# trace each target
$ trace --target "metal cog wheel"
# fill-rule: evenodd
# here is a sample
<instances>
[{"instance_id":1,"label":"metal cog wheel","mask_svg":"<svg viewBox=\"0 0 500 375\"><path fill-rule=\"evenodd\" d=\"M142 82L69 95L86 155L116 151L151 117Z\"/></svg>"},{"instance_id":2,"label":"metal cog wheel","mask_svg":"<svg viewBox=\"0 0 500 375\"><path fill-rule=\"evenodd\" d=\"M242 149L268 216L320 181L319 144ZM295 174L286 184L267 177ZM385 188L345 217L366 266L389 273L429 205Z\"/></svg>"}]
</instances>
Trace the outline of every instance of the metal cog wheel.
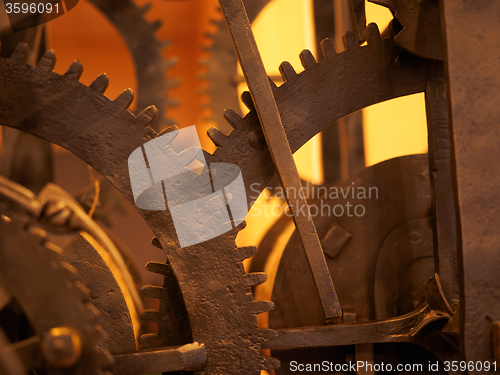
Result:
<instances>
[{"instance_id":1,"label":"metal cog wheel","mask_svg":"<svg viewBox=\"0 0 500 375\"><path fill-rule=\"evenodd\" d=\"M208 71L202 75L202 78L208 81L208 87L203 92L209 95L209 101L206 106L211 109L212 113L210 119L216 121L220 120L219 116L227 108L239 108L239 104L236 79L238 63L237 58L234 53L234 49L231 38L227 29L224 19L211 21L217 26L218 30L214 35L210 33L206 34L213 42L212 46L203 48L211 55L208 59L200 62ZM244 4L247 11L250 22L253 22L260 12L271 0L245 0ZM217 125L220 130L229 131L230 129L226 124L218 122Z\"/></svg>"},{"instance_id":2,"label":"metal cog wheel","mask_svg":"<svg viewBox=\"0 0 500 375\"><path fill-rule=\"evenodd\" d=\"M92 305L83 302L87 295L84 287L71 281L75 278L75 269L64 263L58 263L57 257L62 250L46 241L43 230L32 228L27 221L15 217L10 219L3 216L0 220L0 284L17 302L27 317L36 334L40 337L41 348L45 353L44 370L50 374L104 374L103 368L111 364L111 360L106 350L99 347L106 338L105 332L93 323L98 312ZM55 345L60 334L68 336L67 330L72 340L80 341L80 355L58 357ZM15 344L17 347L30 346L34 338L29 338ZM64 347L78 353L78 346L76 342L74 346Z\"/></svg>"},{"instance_id":3,"label":"metal cog wheel","mask_svg":"<svg viewBox=\"0 0 500 375\"><path fill-rule=\"evenodd\" d=\"M168 108L177 106L178 102L168 97L168 90L178 84L177 80L168 78L167 71L176 63L174 59L164 59L161 52L170 45L170 41L160 41L156 38L155 34L162 24L160 20L150 23L143 16L152 8L150 3L139 8L132 0L88 0L109 18L121 34L133 57L138 85L137 96L137 108L144 108L153 104L163 116L169 112ZM156 131L160 131L176 122L172 119L166 117L157 119L151 124Z\"/></svg>"},{"instance_id":4,"label":"metal cog wheel","mask_svg":"<svg viewBox=\"0 0 500 375\"><path fill-rule=\"evenodd\" d=\"M157 135L148 125L156 115L157 111L152 105L136 116L126 110L133 95L130 90L126 90L113 101L103 96L108 80L105 75L101 75L88 87L78 82L82 69L80 62L73 63L64 75L54 74L55 54L48 50L35 68L25 63L27 52L26 46L20 44L11 58L0 58L0 103L0 124L29 132L68 149L88 163L115 185L130 201L134 202L128 174L128 157L132 151ZM260 355L260 343L275 336L274 332L258 328L255 314L271 310L272 302L253 301L250 286L265 282L265 274L246 274L241 262L255 253L257 248L238 248L233 238L243 226L218 238L181 250L176 240L175 231L169 212L153 211L140 211L166 253L173 272L177 278L190 323L192 340L205 344L207 351L207 363L204 369L206 374L259 374L261 369L277 367L277 360ZM144 344L162 345L170 340L166 310L148 311L143 317L159 323L158 335L148 336L142 340ZM170 266L166 263L154 263L147 268L164 275ZM157 298L164 296L162 287L152 288L146 293Z\"/></svg>"}]
</instances>

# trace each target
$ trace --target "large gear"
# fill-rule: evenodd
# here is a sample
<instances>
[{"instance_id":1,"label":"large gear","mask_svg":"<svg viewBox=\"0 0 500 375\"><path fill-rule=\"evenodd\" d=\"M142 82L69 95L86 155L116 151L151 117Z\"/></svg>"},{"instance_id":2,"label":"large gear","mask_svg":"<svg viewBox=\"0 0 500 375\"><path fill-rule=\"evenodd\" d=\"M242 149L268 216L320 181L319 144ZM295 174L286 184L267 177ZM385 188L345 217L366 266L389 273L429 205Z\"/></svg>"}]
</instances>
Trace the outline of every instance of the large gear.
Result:
<instances>
[{"instance_id":1,"label":"large gear","mask_svg":"<svg viewBox=\"0 0 500 375\"><path fill-rule=\"evenodd\" d=\"M158 135L148 125L157 113L155 107L149 107L136 116L125 110L130 102L132 93L128 90L112 101L102 95L107 84L107 78L101 75L88 88L78 82L82 65L75 61L64 76L52 72L56 57L52 51L47 52L35 68L24 62L27 52L25 45L20 45L10 59L2 59L0 63L3 111L0 117L0 123L27 131L68 149L84 160L112 182L129 200L133 202L127 167L127 156L139 146ZM141 212L143 216L153 230L166 253L179 284L189 317L193 340L206 343L208 356L205 372L210 373L234 373L257 374L261 369L276 366L276 362L260 354L259 343L273 336L272 332L258 329L254 314L271 310L271 302L253 302L249 287L266 280L259 274L246 276L241 261L255 254L256 248L237 248L234 241L235 231L224 236L180 251L177 243L171 219L168 212ZM164 321L164 311L147 312L145 318L159 322L158 335L143 340L144 344L152 343L160 345L168 340L168 322ZM151 271L166 274L167 264L153 264L148 267ZM35 126L24 126L26 110L30 112ZM102 138L96 139L93 134L101 134ZM8 95L7 90L19 95ZM30 86L30 91L21 88Z\"/></svg>"}]
</instances>

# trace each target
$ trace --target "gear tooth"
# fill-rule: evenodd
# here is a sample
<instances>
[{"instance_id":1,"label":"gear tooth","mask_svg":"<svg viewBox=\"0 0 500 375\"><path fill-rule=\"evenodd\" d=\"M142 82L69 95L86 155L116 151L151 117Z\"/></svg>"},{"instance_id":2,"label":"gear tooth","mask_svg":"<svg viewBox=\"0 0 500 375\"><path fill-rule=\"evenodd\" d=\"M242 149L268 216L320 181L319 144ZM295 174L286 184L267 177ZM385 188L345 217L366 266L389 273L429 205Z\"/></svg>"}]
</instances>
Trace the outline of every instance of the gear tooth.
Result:
<instances>
[{"instance_id":1,"label":"gear tooth","mask_svg":"<svg viewBox=\"0 0 500 375\"><path fill-rule=\"evenodd\" d=\"M97 318L99 315L100 317L100 311L91 303L86 303L85 306L89 312L90 316L89 320Z\"/></svg>"},{"instance_id":2,"label":"gear tooth","mask_svg":"<svg viewBox=\"0 0 500 375\"><path fill-rule=\"evenodd\" d=\"M157 31L160 29L163 23L161 20L156 20L151 23L151 25L152 29L156 32Z\"/></svg>"},{"instance_id":3,"label":"gear tooth","mask_svg":"<svg viewBox=\"0 0 500 375\"><path fill-rule=\"evenodd\" d=\"M235 129L240 127L240 122L242 119L242 117L232 109L226 109L223 115L227 122Z\"/></svg>"},{"instance_id":4,"label":"gear tooth","mask_svg":"<svg viewBox=\"0 0 500 375\"><path fill-rule=\"evenodd\" d=\"M167 106L170 107L175 107L179 106L180 103L179 100L173 99L168 99L167 102Z\"/></svg>"},{"instance_id":5,"label":"gear tooth","mask_svg":"<svg viewBox=\"0 0 500 375\"><path fill-rule=\"evenodd\" d=\"M216 128L212 127L208 129L207 134L209 137L215 144L218 147L226 145L228 141L228 137L223 133Z\"/></svg>"},{"instance_id":6,"label":"gear tooth","mask_svg":"<svg viewBox=\"0 0 500 375\"><path fill-rule=\"evenodd\" d=\"M83 72L83 67L80 61L76 60L75 60L64 74L64 77L69 78L67 79L79 80Z\"/></svg>"},{"instance_id":7,"label":"gear tooth","mask_svg":"<svg viewBox=\"0 0 500 375\"><path fill-rule=\"evenodd\" d=\"M179 130L178 129L177 125L174 124L169 126L164 129L157 135L158 137L169 133L175 131ZM155 238L152 238L151 242L155 247L157 243L158 244L160 249L161 247L161 245L157 237L153 237ZM177 135L174 137L175 138ZM152 242L154 241L155 243ZM155 240L156 238L156 242Z\"/></svg>"},{"instance_id":8,"label":"gear tooth","mask_svg":"<svg viewBox=\"0 0 500 375\"><path fill-rule=\"evenodd\" d=\"M134 93L132 89L128 88L128 89L124 90L114 101L120 109L127 109L131 104L134 98Z\"/></svg>"},{"instance_id":9,"label":"gear tooth","mask_svg":"<svg viewBox=\"0 0 500 375\"><path fill-rule=\"evenodd\" d=\"M238 247L235 251L235 256L237 261L242 261L249 258L253 256L257 253L257 247L253 246L248 246L246 247Z\"/></svg>"},{"instance_id":10,"label":"gear tooth","mask_svg":"<svg viewBox=\"0 0 500 375\"><path fill-rule=\"evenodd\" d=\"M162 249L161 245L157 237L153 237L151 240L151 244L156 247L160 249ZM166 133L167 132L163 131L162 134ZM157 135L160 136L160 135L161 134ZM167 130L166 128L165 130Z\"/></svg>"},{"instance_id":11,"label":"gear tooth","mask_svg":"<svg viewBox=\"0 0 500 375\"><path fill-rule=\"evenodd\" d=\"M109 79L107 75L108 74L102 73L90 84L89 89L99 94L103 94L107 88L109 84Z\"/></svg>"},{"instance_id":12,"label":"gear tooth","mask_svg":"<svg viewBox=\"0 0 500 375\"><path fill-rule=\"evenodd\" d=\"M168 40L164 40L158 41L160 51L168 49L171 45L171 41L167 39ZM167 65L168 64L168 60L167 59L167 64L165 64L167 69L168 67L169 69L170 65Z\"/></svg>"},{"instance_id":13,"label":"gear tooth","mask_svg":"<svg viewBox=\"0 0 500 375\"><path fill-rule=\"evenodd\" d=\"M261 272L258 272L254 273L250 273L244 276L245 283L247 287L250 287L262 284L263 283L267 280L267 276L265 273Z\"/></svg>"},{"instance_id":14,"label":"gear tooth","mask_svg":"<svg viewBox=\"0 0 500 375\"><path fill-rule=\"evenodd\" d=\"M169 89L174 88L178 86L179 86L180 82L180 80L178 79L170 79L166 86L168 90Z\"/></svg>"},{"instance_id":15,"label":"gear tooth","mask_svg":"<svg viewBox=\"0 0 500 375\"><path fill-rule=\"evenodd\" d=\"M146 269L151 272L163 275L165 276L170 274L170 268L167 264L158 262L148 262L150 263L146 264Z\"/></svg>"},{"instance_id":16,"label":"gear tooth","mask_svg":"<svg viewBox=\"0 0 500 375\"><path fill-rule=\"evenodd\" d=\"M89 296L91 293L89 289L81 282L80 281L76 281L74 284L78 290L81 294L83 299L86 297L84 296Z\"/></svg>"},{"instance_id":17,"label":"gear tooth","mask_svg":"<svg viewBox=\"0 0 500 375\"><path fill-rule=\"evenodd\" d=\"M58 255L61 255L63 252L63 250L58 246L49 242L45 242L45 247L49 250Z\"/></svg>"},{"instance_id":18,"label":"gear tooth","mask_svg":"<svg viewBox=\"0 0 500 375\"><path fill-rule=\"evenodd\" d=\"M312 68L317 65L316 59L314 57L310 50L305 49L301 52L299 56L303 67L306 69L308 69Z\"/></svg>"},{"instance_id":19,"label":"gear tooth","mask_svg":"<svg viewBox=\"0 0 500 375\"><path fill-rule=\"evenodd\" d=\"M97 325L92 327L92 335L94 336L94 340L97 341L106 341L110 339L109 335L101 326Z\"/></svg>"},{"instance_id":20,"label":"gear tooth","mask_svg":"<svg viewBox=\"0 0 500 375\"><path fill-rule=\"evenodd\" d=\"M174 126L178 123L178 120L176 119L164 119L164 121L163 121L165 126L169 127Z\"/></svg>"},{"instance_id":21,"label":"gear tooth","mask_svg":"<svg viewBox=\"0 0 500 375\"><path fill-rule=\"evenodd\" d=\"M248 306L251 313L256 314L258 314L271 311L274 307L274 303L270 301L251 301Z\"/></svg>"},{"instance_id":22,"label":"gear tooth","mask_svg":"<svg viewBox=\"0 0 500 375\"><path fill-rule=\"evenodd\" d=\"M271 370L276 369L280 367L281 363L278 359L271 357L263 357L262 362L262 368L266 370Z\"/></svg>"},{"instance_id":23,"label":"gear tooth","mask_svg":"<svg viewBox=\"0 0 500 375\"><path fill-rule=\"evenodd\" d=\"M357 48L359 48L359 42L354 32L350 30L349 30L344 33L342 37L344 46L346 50L353 50Z\"/></svg>"},{"instance_id":24,"label":"gear tooth","mask_svg":"<svg viewBox=\"0 0 500 375\"><path fill-rule=\"evenodd\" d=\"M145 334L141 336L140 335L139 342L140 346L145 347L156 347L163 346L164 341L163 337L153 333L149 333L151 334Z\"/></svg>"},{"instance_id":25,"label":"gear tooth","mask_svg":"<svg viewBox=\"0 0 500 375\"><path fill-rule=\"evenodd\" d=\"M142 293L144 296L159 299L164 299L166 295L166 289L160 286L149 285L142 287Z\"/></svg>"},{"instance_id":26,"label":"gear tooth","mask_svg":"<svg viewBox=\"0 0 500 375\"><path fill-rule=\"evenodd\" d=\"M279 338L277 337L279 336L277 331L270 329L259 329L258 331L259 341L266 341L271 340Z\"/></svg>"},{"instance_id":27,"label":"gear tooth","mask_svg":"<svg viewBox=\"0 0 500 375\"><path fill-rule=\"evenodd\" d=\"M47 50L44 54L43 56L38 63L36 67L36 69L41 70L53 70L54 67L56 63L56 56L54 51L52 50Z\"/></svg>"},{"instance_id":28,"label":"gear tooth","mask_svg":"<svg viewBox=\"0 0 500 375\"><path fill-rule=\"evenodd\" d=\"M379 42L383 41L382 40L378 26L376 23L371 23L364 29L365 39L367 40L367 44L370 45Z\"/></svg>"},{"instance_id":29,"label":"gear tooth","mask_svg":"<svg viewBox=\"0 0 500 375\"><path fill-rule=\"evenodd\" d=\"M321 42L321 47L322 53L325 59L333 59L337 57L337 53L335 49L334 44L328 37Z\"/></svg>"},{"instance_id":30,"label":"gear tooth","mask_svg":"<svg viewBox=\"0 0 500 375\"><path fill-rule=\"evenodd\" d=\"M278 92L278 87L272 79L268 76L268 80L271 87L272 91L274 95Z\"/></svg>"},{"instance_id":31,"label":"gear tooth","mask_svg":"<svg viewBox=\"0 0 500 375\"><path fill-rule=\"evenodd\" d=\"M288 61L283 61L279 67L280 72L282 77L284 81L288 82L292 82L296 80L298 76L298 75L295 70L292 66Z\"/></svg>"},{"instance_id":32,"label":"gear tooth","mask_svg":"<svg viewBox=\"0 0 500 375\"><path fill-rule=\"evenodd\" d=\"M158 111L157 109L153 104L142 111L137 117L138 122L143 124L142 125L145 127L149 125L157 115Z\"/></svg>"},{"instance_id":33,"label":"gear tooth","mask_svg":"<svg viewBox=\"0 0 500 375\"><path fill-rule=\"evenodd\" d=\"M29 48L27 44L20 42L16 47L14 51L11 56L12 59L21 60L24 62L26 62L28 58L29 54Z\"/></svg>"},{"instance_id":34,"label":"gear tooth","mask_svg":"<svg viewBox=\"0 0 500 375\"><path fill-rule=\"evenodd\" d=\"M198 61L201 66L207 69L209 69L208 64L209 66L209 59L205 57L203 57L198 60ZM208 72L204 72L199 75L200 79L201 77L207 79L208 79ZM203 50L205 46L203 46L202 48Z\"/></svg>"},{"instance_id":35,"label":"gear tooth","mask_svg":"<svg viewBox=\"0 0 500 375\"><path fill-rule=\"evenodd\" d=\"M144 321L151 322L161 322L164 318L164 314L162 311L158 310L144 310L140 315L140 319Z\"/></svg>"},{"instance_id":36,"label":"gear tooth","mask_svg":"<svg viewBox=\"0 0 500 375\"><path fill-rule=\"evenodd\" d=\"M110 365L114 363L114 361L113 357L110 352L107 349L96 347L94 348L93 349L93 355L95 355L96 359L97 362L102 364L102 366ZM106 372L102 372L103 375L107 373ZM104 340L99 340L102 341L107 341L108 339Z\"/></svg>"},{"instance_id":37,"label":"gear tooth","mask_svg":"<svg viewBox=\"0 0 500 375\"><path fill-rule=\"evenodd\" d=\"M143 15L147 13L151 8L152 7L152 3L147 3L139 7L138 8L139 12Z\"/></svg>"},{"instance_id":38,"label":"gear tooth","mask_svg":"<svg viewBox=\"0 0 500 375\"><path fill-rule=\"evenodd\" d=\"M174 56L165 60L164 63L166 68L171 68L177 65L179 60L178 61L178 57Z\"/></svg>"},{"instance_id":39,"label":"gear tooth","mask_svg":"<svg viewBox=\"0 0 500 375\"><path fill-rule=\"evenodd\" d=\"M241 99L246 106L250 111L254 110L255 108L253 101L253 100L249 91L244 91L241 95Z\"/></svg>"},{"instance_id":40,"label":"gear tooth","mask_svg":"<svg viewBox=\"0 0 500 375\"><path fill-rule=\"evenodd\" d=\"M72 279L74 279L78 274L78 272L76 268L67 262L62 261L58 264L60 264L62 272L66 273L67 278ZM84 293L88 294L88 289L84 287L84 289L81 289L85 292Z\"/></svg>"}]
</instances>

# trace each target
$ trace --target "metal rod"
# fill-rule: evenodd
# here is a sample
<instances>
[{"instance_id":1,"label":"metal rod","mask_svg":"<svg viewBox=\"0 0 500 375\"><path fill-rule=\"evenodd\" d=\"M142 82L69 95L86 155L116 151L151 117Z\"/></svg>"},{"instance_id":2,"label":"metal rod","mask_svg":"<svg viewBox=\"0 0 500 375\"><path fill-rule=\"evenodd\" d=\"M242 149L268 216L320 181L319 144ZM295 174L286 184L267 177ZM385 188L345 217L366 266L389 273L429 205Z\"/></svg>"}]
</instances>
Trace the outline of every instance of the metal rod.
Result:
<instances>
[{"instance_id":1,"label":"metal rod","mask_svg":"<svg viewBox=\"0 0 500 375\"><path fill-rule=\"evenodd\" d=\"M315 282L326 318L330 319L343 315L334 286L329 273L317 232L311 217L306 199L302 194L300 179L273 94L255 40L242 0L219 0L222 9L228 26L239 61L257 111L261 125L282 185L286 191L287 201L290 209L293 214L295 224L302 241Z\"/></svg>"}]
</instances>

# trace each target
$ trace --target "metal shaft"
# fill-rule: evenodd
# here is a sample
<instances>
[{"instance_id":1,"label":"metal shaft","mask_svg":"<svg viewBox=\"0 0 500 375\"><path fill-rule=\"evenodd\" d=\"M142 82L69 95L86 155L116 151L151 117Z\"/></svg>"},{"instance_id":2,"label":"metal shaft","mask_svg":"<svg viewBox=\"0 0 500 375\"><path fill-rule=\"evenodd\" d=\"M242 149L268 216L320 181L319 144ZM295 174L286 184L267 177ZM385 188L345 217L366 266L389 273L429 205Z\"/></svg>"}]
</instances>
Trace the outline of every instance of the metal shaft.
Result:
<instances>
[{"instance_id":1,"label":"metal shaft","mask_svg":"<svg viewBox=\"0 0 500 375\"><path fill-rule=\"evenodd\" d=\"M242 0L219 0L222 9L231 35L236 52L256 108L259 118L271 155L282 185L286 193L288 205L293 215L295 224L303 244L319 295L326 319L342 316L342 312L334 286L330 276L319 239L305 198L301 193L301 184L299 176L274 97L255 40Z\"/></svg>"}]
</instances>

